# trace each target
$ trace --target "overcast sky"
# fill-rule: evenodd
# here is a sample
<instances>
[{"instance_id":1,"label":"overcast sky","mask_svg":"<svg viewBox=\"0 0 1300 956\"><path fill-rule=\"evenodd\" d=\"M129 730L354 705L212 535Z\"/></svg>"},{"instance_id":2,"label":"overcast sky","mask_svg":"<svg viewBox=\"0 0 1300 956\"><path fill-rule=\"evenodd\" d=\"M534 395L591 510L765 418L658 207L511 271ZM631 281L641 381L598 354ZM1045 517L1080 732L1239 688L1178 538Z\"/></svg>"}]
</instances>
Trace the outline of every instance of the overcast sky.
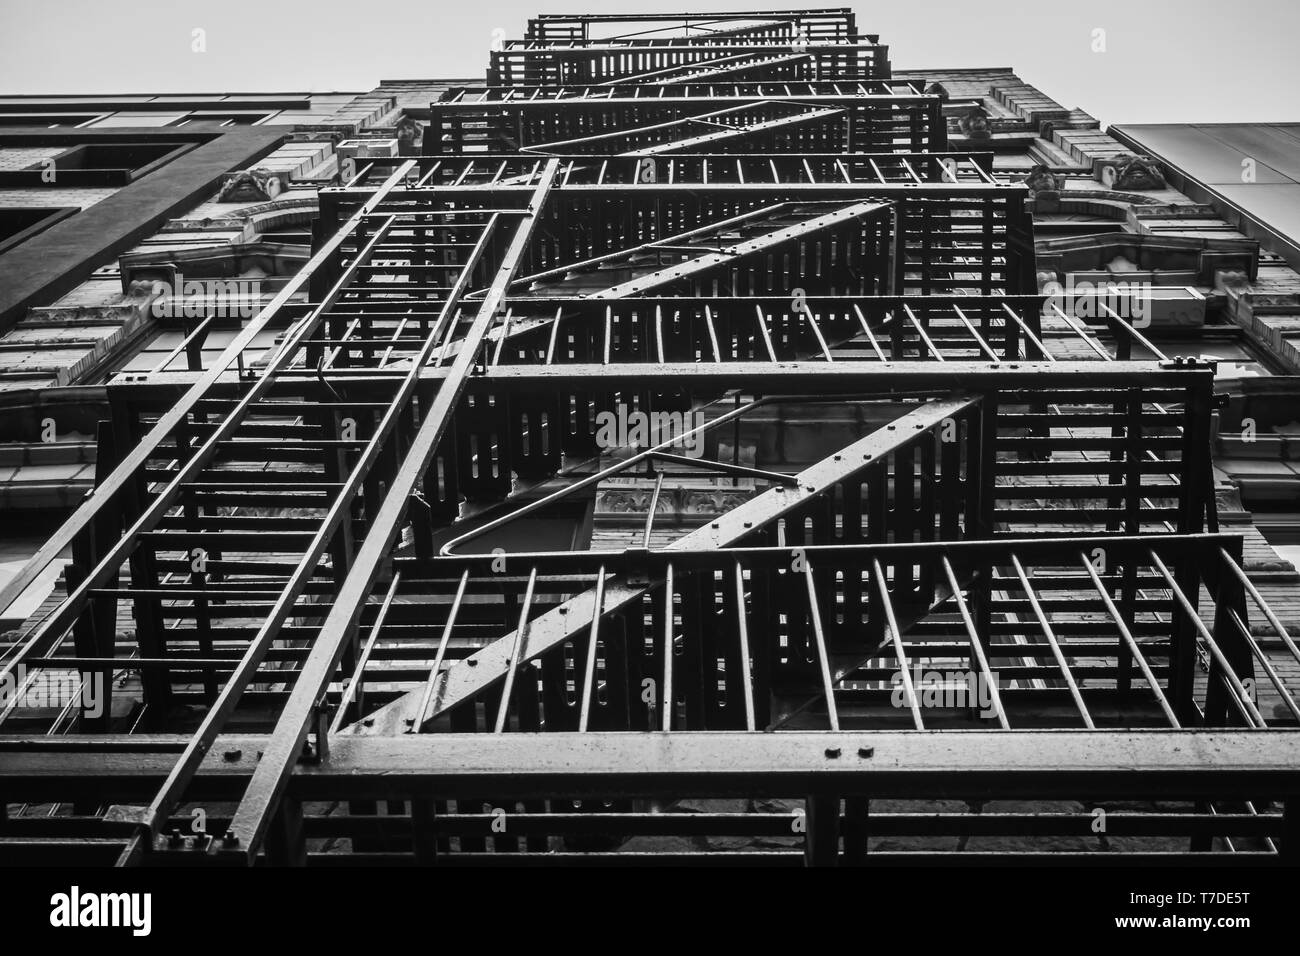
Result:
<instances>
[{"instance_id":1,"label":"overcast sky","mask_svg":"<svg viewBox=\"0 0 1300 956\"><path fill-rule=\"evenodd\" d=\"M308 0L296 2L218 0L0 0L0 93L279 92L366 90L383 78L482 77L494 29L509 37L521 36L528 16L544 11L674 9L747 10L764 4L723 0L592 0L548 6L541 0L379 0ZM932 0L857 3L859 28L888 42L896 69L1006 66L1065 106L1084 108L1105 123L1156 122L1298 121L1300 0L1040 0L1036 2ZM195 30L203 30L204 52L195 52ZM1104 32L1104 52L1094 52L1100 30Z\"/></svg>"}]
</instances>

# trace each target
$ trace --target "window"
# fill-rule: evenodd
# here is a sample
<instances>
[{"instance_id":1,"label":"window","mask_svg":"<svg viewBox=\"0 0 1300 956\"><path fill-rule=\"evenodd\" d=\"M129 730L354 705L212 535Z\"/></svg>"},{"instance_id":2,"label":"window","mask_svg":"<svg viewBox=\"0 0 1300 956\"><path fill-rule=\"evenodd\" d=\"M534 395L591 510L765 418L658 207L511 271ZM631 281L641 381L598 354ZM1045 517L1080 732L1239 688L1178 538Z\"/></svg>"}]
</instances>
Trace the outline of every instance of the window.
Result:
<instances>
[{"instance_id":1,"label":"window","mask_svg":"<svg viewBox=\"0 0 1300 956\"><path fill-rule=\"evenodd\" d=\"M95 128L124 127L158 127L172 125L184 118L186 114L182 112L167 112L149 111L127 112L123 111L111 114L90 124Z\"/></svg>"},{"instance_id":2,"label":"window","mask_svg":"<svg viewBox=\"0 0 1300 956\"><path fill-rule=\"evenodd\" d=\"M0 208L0 254L8 250L52 225L65 219L79 211L77 207L42 207L38 208L25 207L21 208Z\"/></svg>"},{"instance_id":3,"label":"window","mask_svg":"<svg viewBox=\"0 0 1300 956\"><path fill-rule=\"evenodd\" d=\"M25 169L0 170L0 187L38 187L52 185L75 188L124 186L194 147L195 142L165 141L147 142L92 142L73 146L52 157L56 179L47 178L48 164L40 163Z\"/></svg>"},{"instance_id":4,"label":"window","mask_svg":"<svg viewBox=\"0 0 1300 956\"><path fill-rule=\"evenodd\" d=\"M193 111L171 125L182 126L197 122L212 123L218 123L224 126L247 125L253 125L262 122L275 115L274 111L256 110L258 111Z\"/></svg>"},{"instance_id":5,"label":"window","mask_svg":"<svg viewBox=\"0 0 1300 956\"><path fill-rule=\"evenodd\" d=\"M48 128L65 127L75 127L89 122L102 114L92 113L0 113L0 127L44 127Z\"/></svg>"},{"instance_id":6,"label":"window","mask_svg":"<svg viewBox=\"0 0 1300 956\"><path fill-rule=\"evenodd\" d=\"M1155 344L1168 358L1183 357L1197 358L1218 362L1216 379L1224 379L1272 376L1273 372L1241 337L1225 338L1215 335L1208 335L1202 338L1166 340L1160 337ZM1139 345L1134 345L1133 359L1146 359L1152 357Z\"/></svg>"}]
</instances>

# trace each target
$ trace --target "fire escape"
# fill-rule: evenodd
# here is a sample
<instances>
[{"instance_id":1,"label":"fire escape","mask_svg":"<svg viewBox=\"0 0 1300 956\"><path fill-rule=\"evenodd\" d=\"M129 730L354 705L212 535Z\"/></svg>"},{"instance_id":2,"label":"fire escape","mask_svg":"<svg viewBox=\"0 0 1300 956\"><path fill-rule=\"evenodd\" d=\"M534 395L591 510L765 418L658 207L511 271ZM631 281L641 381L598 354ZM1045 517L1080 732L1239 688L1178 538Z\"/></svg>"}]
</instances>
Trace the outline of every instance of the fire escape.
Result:
<instances>
[{"instance_id":1,"label":"fire escape","mask_svg":"<svg viewBox=\"0 0 1300 956\"><path fill-rule=\"evenodd\" d=\"M1277 635L1299 663L1300 653L1243 569L1242 538L1218 530L1211 473L1212 365L1165 358L1140 327L1104 304L1081 319L1037 293L1027 189L992 175L992 154L949 149L946 97L892 78L887 50L843 9L679 16L542 16L492 54L485 85L455 89L431 105L420 155L361 160L355 177L323 192L312 259L211 363L190 348L163 370L111 381L112 420L101 424L98 487L0 597L5 605L67 547L74 553L65 597L29 623L0 659L5 678L28 687L69 669L112 693L103 714L74 704L38 724L12 704L0 711L0 859L108 864L607 861L868 864L940 859L1227 858L1272 863L1300 853L1299 706L1257 638ZM683 423L611 445L600 433L607 422ZM271 353L245 357L264 331L279 334Z\"/></svg>"}]
</instances>

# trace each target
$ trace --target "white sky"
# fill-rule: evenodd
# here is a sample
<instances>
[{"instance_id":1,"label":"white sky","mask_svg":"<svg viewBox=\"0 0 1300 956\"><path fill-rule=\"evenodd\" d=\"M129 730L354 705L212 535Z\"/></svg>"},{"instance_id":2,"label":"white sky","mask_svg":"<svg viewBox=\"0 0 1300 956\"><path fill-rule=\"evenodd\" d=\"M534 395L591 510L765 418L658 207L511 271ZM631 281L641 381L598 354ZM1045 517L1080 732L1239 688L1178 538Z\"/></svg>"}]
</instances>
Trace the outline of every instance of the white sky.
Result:
<instances>
[{"instance_id":1,"label":"white sky","mask_svg":"<svg viewBox=\"0 0 1300 956\"><path fill-rule=\"evenodd\" d=\"M758 0L583 0L550 7L541 0L483 0L449 3L432 0L313 0L284 3L243 0L0 0L0 94L365 90L382 78L482 77L494 29L520 37L528 15L577 9L632 10L674 9L745 10L765 6ZM1300 121L1295 95L1300 86L1300 0L1040 0L1033 2L1002 0L896 0L856 5L860 30L882 34L897 68L1007 66L1068 108L1084 108L1104 122ZM206 30L206 53L192 51L193 30ZM1095 29L1106 30L1106 52L1092 52ZM769 0L767 7L795 6L788 0Z\"/></svg>"}]
</instances>

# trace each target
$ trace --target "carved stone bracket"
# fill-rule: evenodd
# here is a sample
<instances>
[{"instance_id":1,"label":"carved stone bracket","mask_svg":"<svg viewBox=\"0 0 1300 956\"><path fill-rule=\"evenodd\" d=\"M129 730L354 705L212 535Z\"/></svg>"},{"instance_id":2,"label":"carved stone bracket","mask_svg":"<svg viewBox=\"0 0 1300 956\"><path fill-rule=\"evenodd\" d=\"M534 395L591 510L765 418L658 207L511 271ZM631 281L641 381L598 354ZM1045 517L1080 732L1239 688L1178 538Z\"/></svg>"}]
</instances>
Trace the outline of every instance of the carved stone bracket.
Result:
<instances>
[{"instance_id":1,"label":"carved stone bracket","mask_svg":"<svg viewBox=\"0 0 1300 956\"><path fill-rule=\"evenodd\" d=\"M404 116L395 124L395 134L398 141L398 153L403 156L420 155L423 130L423 126L416 120L409 116Z\"/></svg>"},{"instance_id":2,"label":"carved stone bracket","mask_svg":"<svg viewBox=\"0 0 1300 956\"><path fill-rule=\"evenodd\" d=\"M1064 178L1051 171L1049 167L1044 164L1038 164L1033 167L1028 175L1023 181L1028 188L1031 194L1037 197L1043 194L1058 194L1064 183Z\"/></svg>"},{"instance_id":3,"label":"carved stone bracket","mask_svg":"<svg viewBox=\"0 0 1300 956\"><path fill-rule=\"evenodd\" d=\"M958 124L961 132L971 140L987 140L992 138L992 133L989 115L981 106L975 106L960 118Z\"/></svg>"},{"instance_id":4,"label":"carved stone bracket","mask_svg":"<svg viewBox=\"0 0 1300 956\"><path fill-rule=\"evenodd\" d=\"M1117 191L1132 191L1137 192L1167 189L1167 183L1159 166L1151 157L1127 155L1097 162L1094 172L1096 178L1111 189Z\"/></svg>"},{"instance_id":5,"label":"carved stone bracket","mask_svg":"<svg viewBox=\"0 0 1300 956\"><path fill-rule=\"evenodd\" d=\"M267 169L261 167L250 170L242 170L229 174L222 186L217 198L217 202L264 202L272 200L282 191L283 183L278 175Z\"/></svg>"}]
</instances>

